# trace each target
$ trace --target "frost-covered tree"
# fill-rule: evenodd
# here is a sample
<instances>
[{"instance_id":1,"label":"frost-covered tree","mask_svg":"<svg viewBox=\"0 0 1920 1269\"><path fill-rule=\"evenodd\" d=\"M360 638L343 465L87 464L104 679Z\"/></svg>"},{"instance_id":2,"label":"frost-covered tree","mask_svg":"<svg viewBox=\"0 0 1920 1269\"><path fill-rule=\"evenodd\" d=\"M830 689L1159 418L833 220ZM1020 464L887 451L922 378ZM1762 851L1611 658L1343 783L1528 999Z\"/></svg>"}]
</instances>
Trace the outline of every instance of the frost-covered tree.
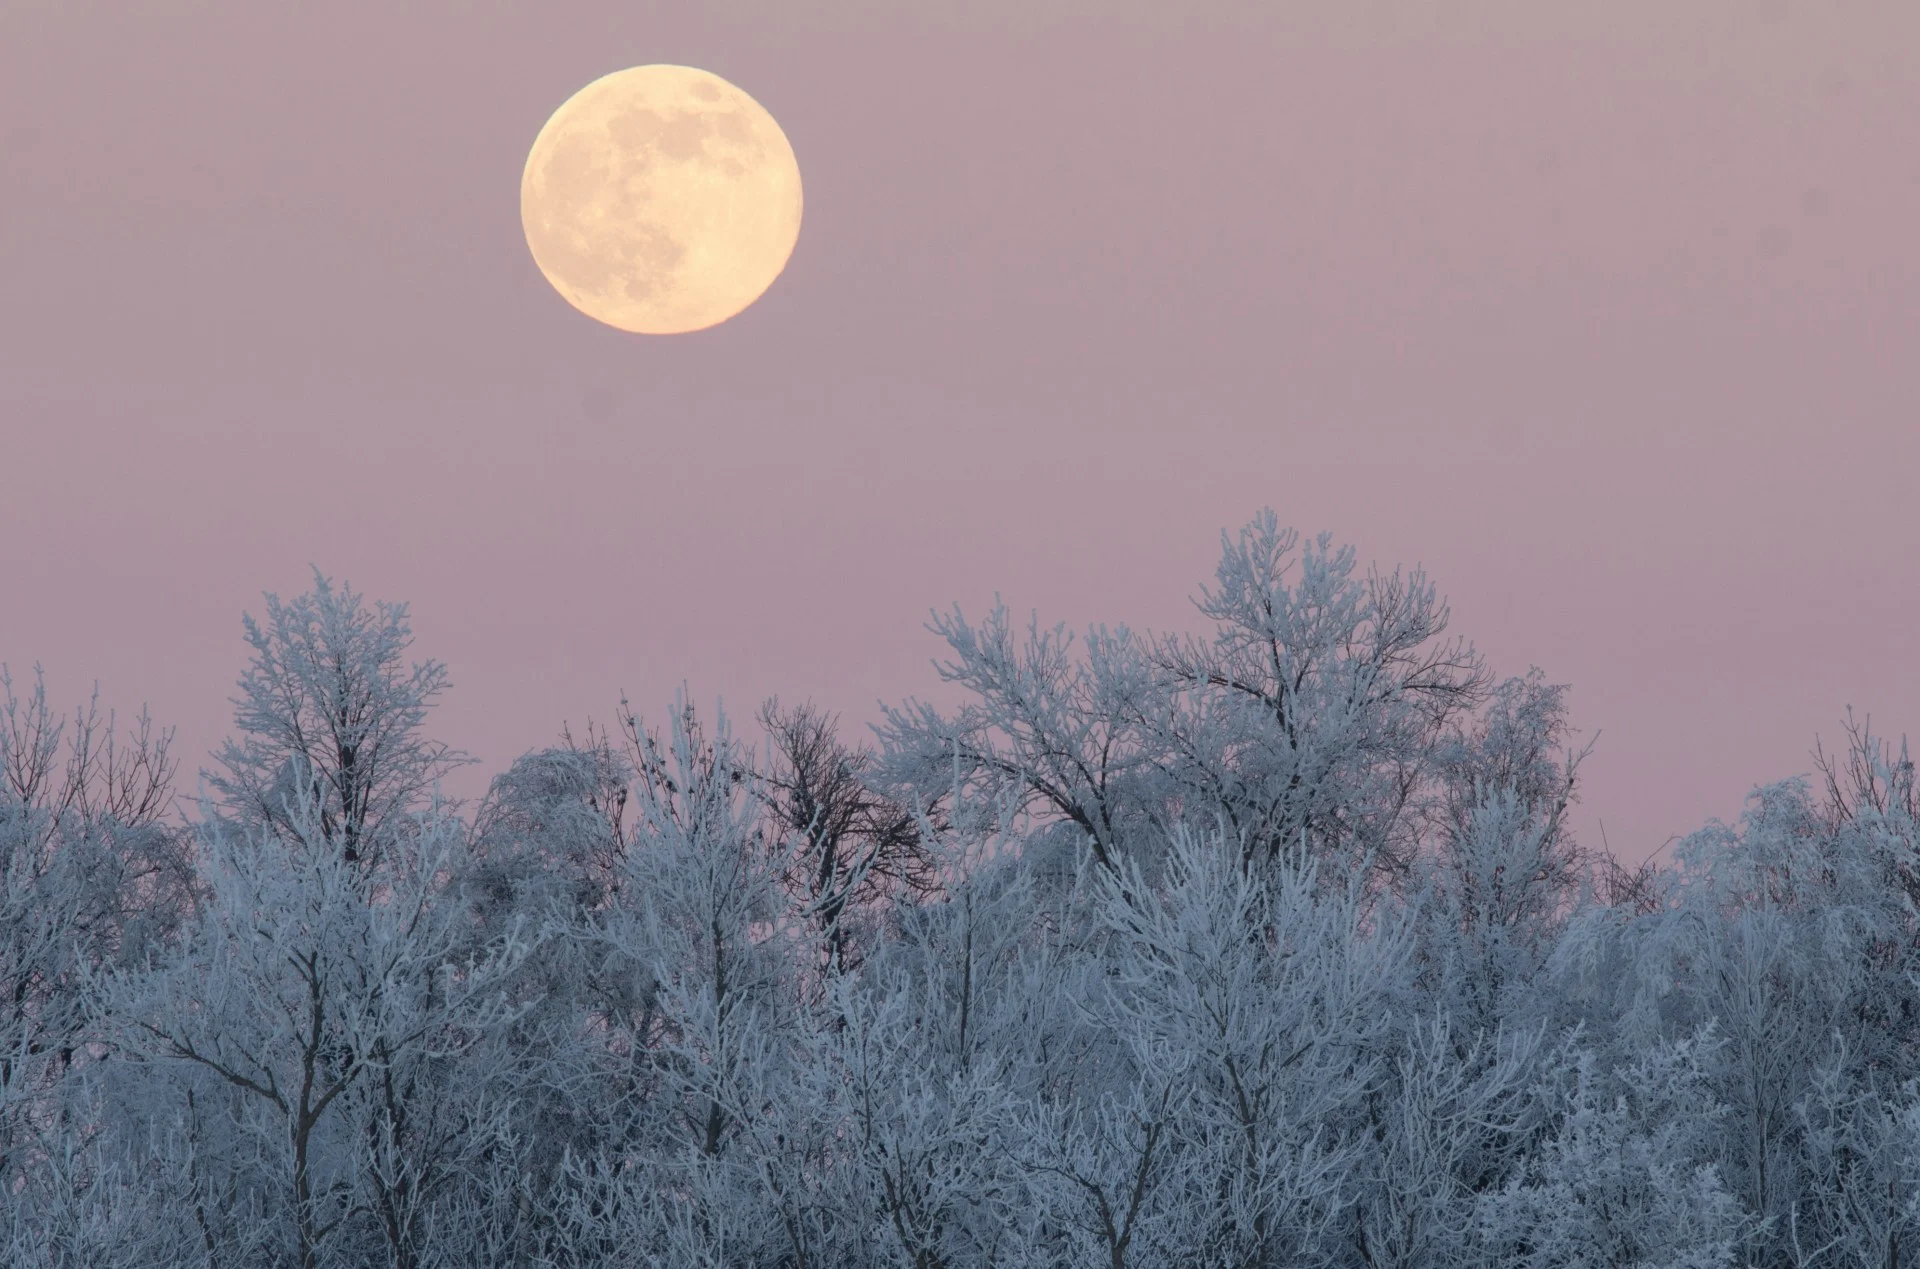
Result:
<instances>
[{"instance_id":1,"label":"frost-covered tree","mask_svg":"<svg viewBox=\"0 0 1920 1269\"><path fill-rule=\"evenodd\" d=\"M620 884L622 859L632 844L634 826L628 812L637 761L606 732L590 725L582 741L566 730L559 745L526 753L493 781L475 816L475 837L480 858L470 881L477 887L475 897L489 913L502 913L533 908L550 898L585 911L605 903Z\"/></svg>"},{"instance_id":2,"label":"frost-covered tree","mask_svg":"<svg viewBox=\"0 0 1920 1269\"><path fill-rule=\"evenodd\" d=\"M193 1135L200 1170L180 1178L179 1201L195 1211L208 1246L233 1248L271 1230L270 1254L306 1269L377 1251L396 1267L417 1265L424 1211L472 1143L460 1140L476 1118L469 1094L478 1093L452 1063L511 1017L500 988L526 952L524 941L511 935L474 949L462 906L445 881L460 868L465 830L443 814L428 812L417 826L412 857L370 871L346 855L342 825L324 822L317 804L295 802L276 825L243 838L216 821L202 832L196 863L204 899L175 956L149 967L120 970L102 981L97 999L115 1048L123 1130L174 1122Z\"/></svg>"},{"instance_id":3,"label":"frost-covered tree","mask_svg":"<svg viewBox=\"0 0 1920 1269\"><path fill-rule=\"evenodd\" d=\"M1839 1042L1815 1067L1807 1091L1795 1109L1803 1145L1805 1184L1790 1223L1792 1249L1800 1261L1893 1266L1911 1262L1920 1251L1920 1080L1893 1085L1886 1076L1859 1078L1844 1044Z\"/></svg>"},{"instance_id":4,"label":"frost-covered tree","mask_svg":"<svg viewBox=\"0 0 1920 1269\"><path fill-rule=\"evenodd\" d=\"M1224 535L1215 584L1201 590L1195 605L1215 627L1211 636L1167 637L1156 641L1150 657L1162 676L1164 713L1153 729L1155 744L1188 812L1224 816L1248 854L1273 858L1305 837L1319 852L1374 866L1403 867L1415 849L1412 812L1434 773L1435 758L1452 725L1481 703L1488 683L1483 661L1468 643L1445 639L1449 612L1423 571L1358 574L1354 549L1334 546L1328 534L1304 542L1267 510L1234 536Z\"/></svg>"},{"instance_id":5,"label":"frost-covered tree","mask_svg":"<svg viewBox=\"0 0 1920 1269\"><path fill-rule=\"evenodd\" d=\"M1568 748L1563 687L1547 684L1538 672L1498 684L1482 711L1439 748L1441 779L1427 813L1431 818L1425 850L1413 860L1411 897L1420 909L1422 981L1437 1008L1479 1031L1491 1031L1506 1023L1531 1026L1546 1001L1536 989L1535 977L1544 969L1574 908L1591 862L1570 833L1565 815L1576 794L1578 768L1587 751Z\"/></svg>"},{"instance_id":6,"label":"frost-covered tree","mask_svg":"<svg viewBox=\"0 0 1920 1269\"><path fill-rule=\"evenodd\" d=\"M597 1238L602 1246L636 1245L672 1264L739 1256L742 1248L793 1244L792 1209L762 1166L768 1125L780 1100L794 1092L795 924L782 885L791 840L759 815L763 803L749 759L722 717L708 730L683 700L663 734L627 715L635 762L633 844L623 857L616 895L603 909L580 915L572 928L602 989L595 1006L602 1048L594 1092L606 1130L588 1175L622 1195ZM697 1209L693 1224L675 1223L672 1212L621 1188L639 1184L657 1198L663 1187L690 1197Z\"/></svg>"},{"instance_id":7,"label":"frost-covered tree","mask_svg":"<svg viewBox=\"0 0 1920 1269\"><path fill-rule=\"evenodd\" d=\"M921 701L887 709L883 737L887 778L906 800L931 809L955 791L997 789L1010 782L1023 793L1023 808L1068 828L1069 838L1087 840L1102 866L1116 867L1133 825L1149 807L1143 783L1147 756L1127 698L1144 689L1144 659L1129 632L1093 631L1085 660L1074 656L1072 636L1062 627L1042 630L1036 617L1019 643L1005 606L997 606L977 629L958 610L934 616L931 628L947 642L955 658L938 666L942 680L962 687L972 698L950 717Z\"/></svg>"},{"instance_id":8,"label":"frost-covered tree","mask_svg":"<svg viewBox=\"0 0 1920 1269\"><path fill-rule=\"evenodd\" d=\"M101 716L96 699L67 720L53 713L39 672L24 699L0 666L0 1192L37 1183L28 1174L65 1156L81 1163L77 1143L90 1137L93 1126L74 1103L79 1094L70 1077L94 1055L86 1022L86 982L92 970L143 958L178 923L192 897L184 836L167 818L172 802L170 732L156 732L145 712L124 735L112 714Z\"/></svg>"},{"instance_id":9,"label":"frost-covered tree","mask_svg":"<svg viewBox=\"0 0 1920 1269\"><path fill-rule=\"evenodd\" d=\"M911 1265L1026 1264L1034 1226L1045 1222L1028 1167L1017 1156L1024 1103L1046 1080L1048 1042L1070 1029L1057 981L1061 959L1047 954L1040 897L1022 860L1006 852L1010 806L962 802L943 825L922 820L923 839L948 881L938 892L891 913L890 934L853 973L831 981L825 1024L816 1028L810 1104L831 1108L846 1148L837 1171L838 1219L842 1246L865 1263Z\"/></svg>"},{"instance_id":10,"label":"frost-covered tree","mask_svg":"<svg viewBox=\"0 0 1920 1269\"><path fill-rule=\"evenodd\" d=\"M1393 1036L1392 1005L1403 993L1411 940L1400 916L1366 908L1363 876L1349 877L1344 885L1323 885L1310 858L1295 850L1276 867L1248 868L1234 839L1182 830L1170 841L1164 879L1155 885L1138 869L1098 879L1097 919L1110 934L1105 981L1092 1007L1126 1044L1133 1067L1177 1076L1157 1090L1171 1112L1164 1149L1185 1213L1176 1221L1194 1241L1184 1253L1214 1264L1287 1264L1327 1252L1370 1149L1361 1121L1387 1073L1380 1058ZM1158 1076L1135 1094L1152 1096Z\"/></svg>"},{"instance_id":11,"label":"frost-covered tree","mask_svg":"<svg viewBox=\"0 0 1920 1269\"><path fill-rule=\"evenodd\" d=\"M1085 837L1103 867L1118 867L1131 842L1164 841L1175 821L1224 826L1248 859L1273 859L1305 838L1316 852L1365 868L1403 868L1415 851L1420 800L1438 773L1441 741L1486 696L1486 672L1470 645L1443 639L1449 615L1424 573L1358 576L1354 553L1322 536L1304 544L1269 512L1224 541L1215 586L1203 588L1195 604L1214 629L1206 636L1141 638L1124 628L1091 630L1082 656L1063 627L1044 631L1035 619L1021 642L1003 606L976 628L956 609L931 625L954 653L939 673L971 698L950 716L917 701L888 711L883 732L890 777L928 802L943 792L954 761L964 781L1015 779L1027 790L1029 808Z\"/></svg>"},{"instance_id":12,"label":"frost-covered tree","mask_svg":"<svg viewBox=\"0 0 1920 1269\"><path fill-rule=\"evenodd\" d=\"M1633 1048L1711 1028L1717 1043L1700 1058L1715 1101L1724 1109L1711 1162L1750 1220L1739 1254L1752 1260L1815 1264L1838 1263L1819 1249L1839 1246L1838 1214L1859 1196L1821 1194L1838 1177L1868 1175L1833 1163L1834 1105L1880 1105L1916 1073L1914 914L1903 893L1887 884L1903 848L1901 831L1876 822L1833 818L1814 800L1803 780L1758 789L1738 825L1711 825L1684 842L1662 906L1624 927L1636 945L1628 965L1631 994L1619 1004L1614 1061L1629 1061Z\"/></svg>"},{"instance_id":13,"label":"frost-covered tree","mask_svg":"<svg viewBox=\"0 0 1920 1269\"><path fill-rule=\"evenodd\" d=\"M313 590L286 603L268 593L264 624L247 615L243 623L252 654L234 701L237 735L217 752L218 769L204 776L229 816L289 832L298 806L312 804L324 833L337 841L349 862L379 853L378 831L384 826L400 827L446 773L468 759L422 733L428 709L447 685L446 669L439 661L405 662L412 639L406 604L376 603L371 607L345 584L338 588L315 568Z\"/></svg>"},{"instance_id":14,"label":"frost-covered tree","mask_svg":"<svg viewBox=\"0 0 1920 1269\"><path fill-rule=\"evenodd\" d=\"M1442 1014L1416 1020L1394 1047L1394 1067L1369 1106L1372 1168L1356 1188L1352 1251L1364 1265L1405 1267L1480 1263L1474 1216L1481 1196L1505 1183L1525 1154L1530 1138L1544 1121L1542 1032L1478 1031Z\"/></svg>"},{"instance_id":15,"label":"frost-covered tree","mask_svg":"<svg viewBox=\"0 0 1920 1269\"><path fill-rule=\"evenodd\" d=\"M1559 1269L1599 1265L1731 1269L1752 1222L1719 1178L1713 1138L1726 1113L1714 1098L1702 1057L1719 1043L1710 1030L1687 1041L1658 1041L1614 1070L1602 1067L1591 1050L1570 1051L1570 1081L1556 1081L1558 1126L1528 1156L1504 1188L1485 1194L1478 1208L1478 1233L1487 1262Z\"/></svg>"}]
</instances>

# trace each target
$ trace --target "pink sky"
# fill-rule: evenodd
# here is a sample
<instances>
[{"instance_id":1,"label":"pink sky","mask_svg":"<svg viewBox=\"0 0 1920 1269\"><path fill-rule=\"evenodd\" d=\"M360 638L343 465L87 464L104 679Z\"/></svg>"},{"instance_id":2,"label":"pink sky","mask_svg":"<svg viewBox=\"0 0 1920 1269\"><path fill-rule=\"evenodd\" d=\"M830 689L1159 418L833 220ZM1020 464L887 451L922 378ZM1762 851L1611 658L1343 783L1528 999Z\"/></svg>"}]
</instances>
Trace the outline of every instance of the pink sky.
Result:
<instances>
[{"instance_id":1,"label":"pink sky","mask_svg":"<svg viewBox=\"0 0 1920 1269\"><path fill-rule=\"evenodd\" d=\"M1916 486L1920 458L1920 10L1911 1L1615 0L1605 3L950 0L821 3L156 0L2 0L0 20L0 656L19 676L39 659L63 704L100 682L104 700L178 724L190 770L227 729L243 611L306 587L308 561L375 597L411 600L421 651L449 662L455 683L437 727L493 769L619 699L656 712L682 681L746 714L764 693L811 697L864 723L875 704L934 688L928 608L1007 601L1073 623L1185 626L1224 529L1271 504L1285 522L1354 542L1364 558L1425 564L1496 668L1570 682L1577 724L1604 733L1589 768L1582 831L1631 857L1738 805L1752 783L1798 772L1850 703L1890 731L1920 727ZM647 339L596 326L548 289L523 245L516 196L526 147L556 105L605 71L660 60L704 66L744 87L779 118L803 166L807 218L786 274L742 317L694 336Z\"/></svg>"}]
</instances>

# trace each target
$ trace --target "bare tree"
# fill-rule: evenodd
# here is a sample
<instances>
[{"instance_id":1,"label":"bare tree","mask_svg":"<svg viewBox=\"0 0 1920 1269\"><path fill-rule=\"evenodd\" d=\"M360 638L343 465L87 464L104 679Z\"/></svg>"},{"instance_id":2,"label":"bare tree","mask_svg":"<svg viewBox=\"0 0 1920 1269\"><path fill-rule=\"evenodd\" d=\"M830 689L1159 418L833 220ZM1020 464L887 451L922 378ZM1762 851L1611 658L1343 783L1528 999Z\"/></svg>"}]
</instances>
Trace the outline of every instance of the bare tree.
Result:
<instances>
[{"instance_id":1,"label":"bare tree","mask_svg":"<svg viewBox=\"0 0 1920 1269\"><path fill-rule=\"evenodd\" d=\"M776 697L765 702L759 717L769 736L770 758L761 788L773 817L799 837L800 847L790 858L786 882L823 938L826 964L835 969L848 967L853 953L846 917L850 908L890 894L923 895L936 884L933 861L924 846L915 813L877 791L869 781L874 764L871 750L849 748L838 736L837 719L806 703L783 710Z\"/></svg>"}]
</instances>

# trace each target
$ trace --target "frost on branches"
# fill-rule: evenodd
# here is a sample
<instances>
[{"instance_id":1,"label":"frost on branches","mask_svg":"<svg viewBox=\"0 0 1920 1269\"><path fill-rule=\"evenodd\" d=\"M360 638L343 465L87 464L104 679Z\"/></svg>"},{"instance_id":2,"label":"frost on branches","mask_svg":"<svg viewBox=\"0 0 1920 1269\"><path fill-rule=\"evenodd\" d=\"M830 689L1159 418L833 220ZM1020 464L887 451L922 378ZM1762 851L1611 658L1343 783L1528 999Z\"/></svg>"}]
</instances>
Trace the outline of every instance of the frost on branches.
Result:
<instances>
[{"instance_id":1,"label":"frost on branches","mask_svg":"<svg viewBox=\"0 0 1920 1269\"><path fill-rule=\"evenodd\" d=\"M903 701L862 745L813 703L766 702L747 729L684 698L650 721L630 709L517 759L470 808L443 799L438 781L466 758L431 735L446 668L412 656L407 613L328 580L244 623L251 658L198 803L177 802L169 734L88 708L59 716L39 680L0 687L0 1263L23 1266L540 1266L1353 1266L1891 1267L1920 1262L1920 801L1908 752L1849 719L1841 752L1815 751L1815 777L1760 787L1741 820L1693 833L1666 866L1627 869L1570 833L1582 757L1561 687L1536 670L1503 679L1448 629L1448 608L1424 573L1361 569L1351 549L1283 529L1271 513L1226 536L1191 632L1069 631L995 610L934 615L950 709Z\"/></svg>"}]
</instances>

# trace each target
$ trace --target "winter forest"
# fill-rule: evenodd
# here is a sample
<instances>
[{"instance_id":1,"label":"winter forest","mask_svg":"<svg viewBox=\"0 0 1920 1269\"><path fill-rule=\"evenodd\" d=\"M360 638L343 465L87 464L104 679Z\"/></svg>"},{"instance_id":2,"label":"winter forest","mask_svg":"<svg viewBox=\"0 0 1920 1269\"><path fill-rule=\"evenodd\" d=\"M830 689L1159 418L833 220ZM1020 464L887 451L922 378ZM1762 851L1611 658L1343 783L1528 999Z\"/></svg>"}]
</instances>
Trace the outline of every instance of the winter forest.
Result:
<instances>
[{"instance_id":1,"label":"winter forest","mask_svg":"<svg viewBox=\"0 0 1920 1269\"><path fill-rule=\"evenodd\" d=\"M955 608L932 621L947 649L930 686L954 706L902 702L865 738L810 703L774 699L732 718L689 697L655 713L631 707L518 759L467 805L439 792L465 756L433 738L448 670L413 650L407 612L326 580L249 618L231 738L199 768L157 723L57 704L16 665L0 725L0 1263L23 1268L866 1266L1812 1267L1920 1264L1920 804L1907 751L1852 721L1806 777L1758 787L1738 823L1705 825L1653 863L1628 868L1568 828L1585 751L1558 686L1537 670L1505 678L1448 628L1447 606L1424 573L1365 569L1350 548L1283 529L1270 512L1227 536L1189 635L1064 630Z\"/></svg>"}]
</instances>

